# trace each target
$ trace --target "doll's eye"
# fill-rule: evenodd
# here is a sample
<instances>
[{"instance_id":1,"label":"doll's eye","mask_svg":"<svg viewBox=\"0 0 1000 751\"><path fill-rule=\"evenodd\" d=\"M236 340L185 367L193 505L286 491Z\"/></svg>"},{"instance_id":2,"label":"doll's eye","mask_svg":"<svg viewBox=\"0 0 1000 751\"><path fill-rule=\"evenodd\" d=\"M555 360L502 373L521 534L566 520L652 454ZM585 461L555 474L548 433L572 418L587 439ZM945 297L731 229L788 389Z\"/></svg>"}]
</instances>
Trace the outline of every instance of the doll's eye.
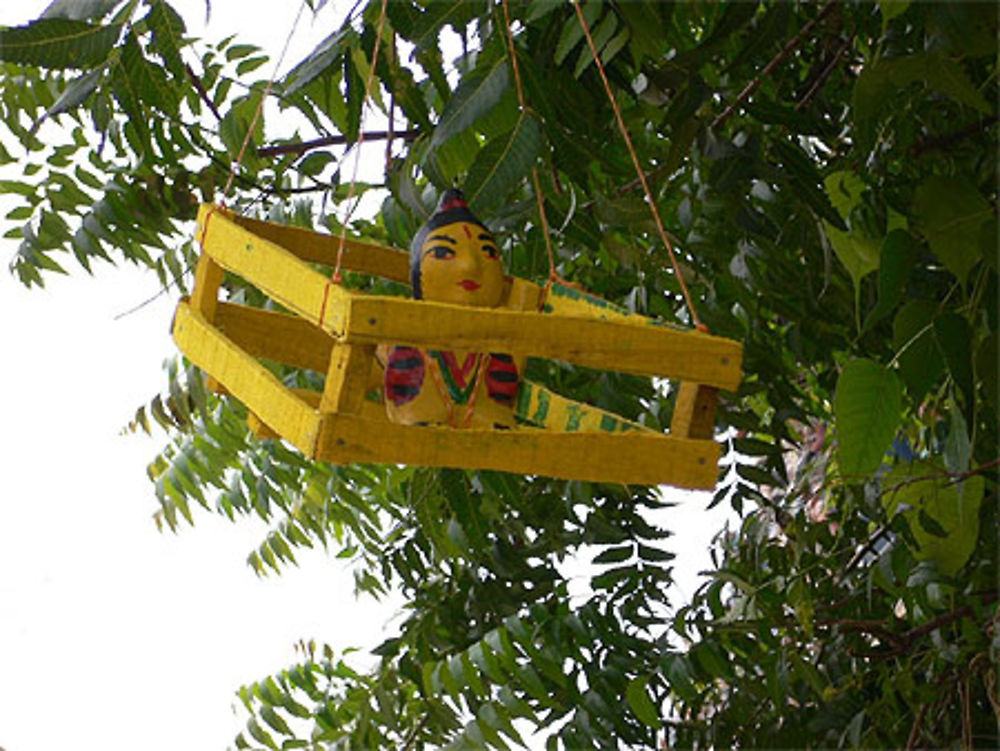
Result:
<instances>
[{"instance_id":1,"label":"doll's eye","mask_svg":"<svg viewBox=\"0 0 1000 751\"><path fill-rule=\"evenodd\" d=\"M489 259L494 260L499 257L499 252L496 246L490 245L483 245L481 249L485 252Z\"/></svg>"},{"instance_id":2,"label":"doll's eye","mask_svg":"<svg viewBox=\"0 0 1000 751\"><path fill-rule=\"evenodd\" d=\"M425 257L432 254L435 259L443 260L452 259L455 255L455 250L451 248L441 245L433 246L425 252Z\"/></svg>"}]
</instances>

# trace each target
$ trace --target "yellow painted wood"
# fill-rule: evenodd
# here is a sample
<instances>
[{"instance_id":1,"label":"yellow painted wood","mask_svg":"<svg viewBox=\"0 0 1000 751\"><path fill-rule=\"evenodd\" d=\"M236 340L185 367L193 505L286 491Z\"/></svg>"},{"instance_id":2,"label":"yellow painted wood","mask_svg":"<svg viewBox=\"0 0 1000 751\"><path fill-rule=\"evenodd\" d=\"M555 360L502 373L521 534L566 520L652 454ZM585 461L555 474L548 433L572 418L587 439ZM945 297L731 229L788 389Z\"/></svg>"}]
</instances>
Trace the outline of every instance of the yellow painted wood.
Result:
<instances>
[{"instance_id":1,"label":"yellow painted wood","mask_svg":"<svg viewBox=\"0 0 1000 751\"><path fill-rule=\"evenodd\" d=\"M225 387L220 383L212 375L206 375L205 380L205 385L207 390L218 394L227 394Z\"/></svg>"},{"instance_id":2,"label":"yellow painted wood","mask_svg":"<svg viewBox=\"0 0 1000 751\"><path fill-rule=\"evenodd\" d=\"M619 308L571 287L553 285L539 313L540 286L508 276L502 309L482 309L353 293L333 284L308 263L334 264L338 238L234 216L223 209L203 207L199 217L205 241L192 303L180 303L173 332L180 349L209 375L210 385L243 401L251 412L250 423L259 435L285 438L309 456L336 462L374 462L489 469L606 482L669 483L686 488L711 488L715 483L720 447L711 440L717 390L738 387L743 348L730 340L667 326ZM517 360L531 356L559 359L591 367L682 380L670 436L563 397L525 381L518 406L519 415L544 427L502 431L401 425L390 422L383 405L366 399L366 393L381 385L381 366L373 355L377 346L406 345L427 349L516 353ZM406 281L408 277L408 254L381 246L350 242L345 251L344 268ZM217 301L224 268L244 278L296 316ZM262 358L327 373L325 392L289 390L254 358Z\"/></svg>"},{"instance_id":3,"label":"yellow painted wood","mask_svg":"<svg viewBox=\"0 0 1000 751\"><path fill-rule=\"evenodd\" d=\"M559 283L553 283L545 294L542 312L563 316L590 318L613 321L644 327L649 326L669 328L680 331L689 331L682 327L671 325L659 320L632 313L625 308L614 304L571 285Z\"/></svg>"},{"instance_id":4,"label":"yellow painted wood","mask_svg":"<svg viewBox=\"0 0 1000 751\"><path fill-rule=\"evenodd\" d=\"M191 300L192 305L208 321L214 321L218 302L218 292L224 277L224 270L208 254L204 253L200 256L195 273L195 284Z\"/></svg>"},{"instance_id":5,"label":"yellow painted wood","mask_svg":"<svg viewBox=\"0 0 1000 751\"><path fill-rule=\"evenodd\" d=\"M684 488L705 488L714 485L719 448L713 441L685 439L642 430L613 433L559 433L542 430L520 429L507 431L469 430L393 425L379 405L364 402L360 415L331 413L321 416L306 397L285 387L278 379L182 301L176 315L174 333L177 344L196 365L211 372L229 393L246 403L261 426L266 426L311 457L340 463L353 462L397 463L487 469L596 481L652 484L666 481Z\"/></svg>"},{"instance_id":6,"label":"yellow painted wood","mask_svg":"<svg viewBox=\"0 0 1000 751\"><path fill-rule=\"evenodd\" d=\"M334 412L355 414L359 412L368 389L369 376L373 368L375 345L356 345L336 344L332 351L322 399L320 403L320 411L324 413Z\"/></svg>"},{"instance_id":7,"label":"yellow painted wood","mask_svg":"<svg viewBox=\"0 0 1000 751\"><path fill-rule=\"evenodd\" d=\"M534 382L522 380L514 412L519 419L528 421L535 426L555 432L592 432L617 433L635 430L660 434L640 424L596 407L568 399Z\"/></svg>"},{"instance_id":8,"label":"yellow painted wood","mask_svg":"<svg viewBox=\"0 0 1000 751\"><path fill-rule=\"evenodd\" d=\"M714 421L718 389L689 382L685 382L680 385L671 421L671 435L699 439L711 439L714 434Z\"/></svg>"},{"instance_id":9,"label":"yellow painted wood","mask_svg":"<svg viewBox=\"0 0 1000 751\"><path fill-rule=\"evenodd\" d=\"M332 337L298 316L241 305L219 302L215 323L221 332L253 357L269 359L296 367L310 369L323 374L327 370L334 341Z\"/></svg>"},{"instance_id":10,"label":"yellow painted wood","mask_svg":"<svg viewBox=\"0 0 1000 751\"><path fill-rule=\"evenodd\" d=\"M212 326L186 302L182 302L176 311L173 333L176 344L193 363L213 376L227 391L245 404L265 423L304 453L311 456L315 454L319 423L319 413L287 388L268 370Z\"/></svg>"},{"instance_id":11,"label":"yellow painted wood","mask_svg":"<svg viewBox=\"0 0 1000 751\"><path fill-rule=\"evenodd\" d=\"M230 214L230 219L252 233L282 247L304 261L318 263L331 267L335 267L340 239L336 236ZM375 244L345 238L342 268L381 277L409 284L409 257L407 252Z\"/></svg>"},{"instance_id":12,"label":"yellow painted wood","mask_svg":"<svg viewBox=\"0 0 1000 751\"><path fill-rule=\"evenodd\" d=\"M712 441L698 441L639 431L613 434L601 433L552 433L542 430L523 429L499 431L399 425L352 415L329 414L323 416L316 458L336 463L395 463L472 469L476 468L599 482L654 484L664 482L690 489L714 487L720 446Z\"/></svg>"},{"instance_id":13,"label":"yellow painted wood","mask_svg":"<svg viewBox=\"0 0 1000 751\"><path fill-rule=\"evenodd\" d=\"M350 293L275 243L257 236L237 224L222 210L206 213L207 228L203 228L203 248L220 266L237 274L256 286L277 302L335 336L342 334L346 321Z\"/></svg>"},{"instance_id":14,"label":"yellow painted wood","mask_svg":"<svg viewBox=\"0 0 1000 751\"><path fill-rule=\"evenodd\" d=\"M538 311L541 298L542 290L538 285L518 277L508 276L506 280L503 307L510 310L523 311Z\"/></svg>"},{"instance_id":15,"label":"yellow painted wood","mask_svg":"<svg viewBox=\"0 0 1000 751\"><path fill-rule=\"evenodd\" d=\"M692 381L730 390L738 386L741 376L742 347L736 342L694 331L679 331L669 327L632 325L617 321L557 316L526 312L482 309L388 297L352 295L346 340L352 343L372 343L387 342L433 349L510 352L522 355L559 359L589 367L643 375L657 375Z\"/></svg>"}]
</instances>

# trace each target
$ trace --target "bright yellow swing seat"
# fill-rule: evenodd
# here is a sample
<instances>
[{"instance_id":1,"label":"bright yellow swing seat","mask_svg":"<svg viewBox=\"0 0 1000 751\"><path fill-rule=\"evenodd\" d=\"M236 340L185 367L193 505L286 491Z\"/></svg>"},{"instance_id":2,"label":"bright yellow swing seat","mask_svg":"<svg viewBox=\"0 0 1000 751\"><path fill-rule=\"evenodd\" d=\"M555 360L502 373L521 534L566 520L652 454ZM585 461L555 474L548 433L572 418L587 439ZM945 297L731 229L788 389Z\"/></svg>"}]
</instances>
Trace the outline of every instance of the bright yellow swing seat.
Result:
<instances>
[{"instance_id":1,"label":"bright yellow swing seat","mask_svg":"<svg viewBox=\"0 0 1000 751\"><path fill-rule=\"evenodd\" d=\"M242 217L222 208L205 205L198 216L202 250L192 296L179 304L172 333L179 347L222 390L243 402L251 412L251 423L258 435L283 438L311 458L337 463L387 463L495 470L603 482L671 485L703 490L715 486L720 446L712 439L717 390L735 390L741 379L742 345L694 330L682 330L627 312L573 288L553 284L539 312L543 288L523 279L507 276L500 308L480 308L359 293L336 284L309 264L334 266L339 244L337 237ZM511 430L404 425L391 422L381 401L382 369L375 355L378 345L403 345L428 349L455 349L557 359L587 367L682 381L668 435L588 405L574 402L528 381L521 382L514 410L520 424ZM410 278L407 252L346 240L342 268L406 283ZM291 314L220 301L217 295L226 270L238 275ZM273 361L326 374L323 392L288 388L260 360Z\"/></svg>"}]
</instances>

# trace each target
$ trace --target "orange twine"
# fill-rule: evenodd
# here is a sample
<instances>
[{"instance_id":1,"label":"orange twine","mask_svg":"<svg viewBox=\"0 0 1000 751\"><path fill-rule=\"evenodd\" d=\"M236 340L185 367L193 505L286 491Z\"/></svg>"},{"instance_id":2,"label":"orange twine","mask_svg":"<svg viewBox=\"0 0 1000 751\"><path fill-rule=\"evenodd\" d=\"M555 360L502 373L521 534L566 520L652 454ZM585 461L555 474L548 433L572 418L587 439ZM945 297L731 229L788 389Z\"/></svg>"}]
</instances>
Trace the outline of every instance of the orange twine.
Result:
<instances>
[{"instance_id":1,"label":"orange twine","mask_svg":"<svg viewBox=\"0 0 1000 751\"><path fill-rule=\"evenodd\" d=\"M364 128L359 128L358 139L355 144L356 151L354 165L347 198L348 212L342 225L335 268L331 277L334 283L341 284L341 270L343 254L345 246L347 226L355 208L350 206L350 202L354 196L360 159L360 151L365 139ZM363 107L370 95L378 60L379 49L381 44L387 5L388 0L382 0L371 64L365 86Z\"/></svg>"},{"instance_id":2,"label":"orange twine","mask_svg":"<svg viewBox=\"0 0 1000 751\"><path fill-rule=\"evenodd\" d=\"M569 285L570 283L561 277L556 270L554 254L550 236L550 231L544 204L544 195L541 188L537 167L533 167L532 172L533 185L549 264L549 277L540 299L539 310L543 307L549 291L554 281ZM528 108L525 100L511 27L508 0L501 0L505 22L505 37L513 71L520 108L522 112L527 112Z\"/></svg>"},{"instance_id":3,"label":"orange twine","mask_svg":"<svg viewBox=\"0 0 1000 751\"><path fill-rule=\"evenodd\" d=\"M259 120L263 110L264 104L272 89L275 77L287 53L292 39L308 1L304 0L301 4L272 73L264 88L262 95L235 161L231 165L230 172L222 194L221 205L225 207L225 198L232 186L237 170L241 163L252 137L253 132Z\"/></svg>"},{"instance_id":4,"label":"orange twine","mask_svg":"<svg viewBox=\"0 0 1000 751\"><path fill-rule=\"evenodd\" d=\"M707 333L709 329L700 320L695 309L692 298L680 270L672 244L665 230L645 175L640 163L609 82L588 25L579 4L578 0L572 0L577 15L605 89L614 111L617 122L631 157L660 236L668 252L672 266L681 288L690 316L697 330Z\"/></svg>"}]
</instances>

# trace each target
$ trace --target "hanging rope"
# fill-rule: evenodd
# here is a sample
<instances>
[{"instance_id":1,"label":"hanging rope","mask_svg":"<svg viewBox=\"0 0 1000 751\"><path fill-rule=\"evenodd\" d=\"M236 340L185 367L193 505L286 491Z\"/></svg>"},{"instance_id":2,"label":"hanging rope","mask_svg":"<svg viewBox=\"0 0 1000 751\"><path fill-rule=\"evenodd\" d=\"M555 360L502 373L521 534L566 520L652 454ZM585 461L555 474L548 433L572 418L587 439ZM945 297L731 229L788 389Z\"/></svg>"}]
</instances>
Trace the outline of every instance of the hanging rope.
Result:
<instances>
[{"instance_id":1,"label":"hanging rope","mask_svg":"<svg viewBox=\"0 0 1000 751\"><path fill-rule=\"evenodd\" d=\"M287 36L283 47L270 76L264 88L259 102L240 148L235 159L231 164L229 174L219 201L211 206L205 217L198 240L199 245L203 248L211 220L215 213L221 208L226 208L226 196L231 188L237 173L252 137L255 128L261 116L266 101L272 89L274 81L288 51L290 44L307 4L307 0L303 0Z\"/></svg>"},{"instance_id":2,"label":"hanging rope","mask_svg":"<svg viewBox=\"0 0 1000 751\"><path fill-rule=\"evenodd\" d=\"M302 1L291 28L285 40L284 45L270 77L266 84L243 142L236 158L231 165L230 172L222 194L221 204L225 207L225 198L231 188L237 172L250 142L255 128L260 118L266 101L273 87L274 81L288 51L290 44L307 4L307 0Z\"/></svg>"},{"instance_id":3,"label":"hanging rope","mask_svg":"<svg viewBox=\"0 0 1000 751\"><path fill-rule=\"evenodd\" d=\"M365 139L365 133L363 128L359 127L358 139L355 144L355 160L347 198L348 210L341 227L336 264L331 278L334 283L340 284L342 262L346 239L347 228L356 206L350 206L355 192L362 145ZM362 105L362 113L369 98L375 75L382 38L388 0L382 0L372 58L364 91ZM326 296L324 296L324 312L326 304Z\"/></svg>"},{"instance_id":4,"label":"hanging rope","mask_svg":"<svg viewBox=\"0 0 1000 751\"><path fill-rule=\"evenodd\" d=\"M708 329L699 319L691 296L679 267L673 245L665 230L645 175L625 124L589 28L578 1L572 0L573 5L615 115L619 127L636 170L648 204L661 238L666 248L676 277L680 285L690 317L696 329L707 333Z\"/></svg>"},{"instance_id":5,"label":"hanging rope","mask_svg":"<svg viewBox=\"0 0 1000 751\"><path fill-rule=\"evenodd\" d=\"M544 205L544 195L541 188L537 167L533 167L532 172L533 187L536 198L541 226L545 243L549 267L549 278L540 300L539 307L543 306L552 284L556 282L568 284L556 271L554 253L551 240L548 220ZM508 53L512 66L520 110L523 114L528 111L522 84L511 27L508 0L502 0L502 5L505 23L505 37L508 49Z\"/></svg>"}]
</instances>

